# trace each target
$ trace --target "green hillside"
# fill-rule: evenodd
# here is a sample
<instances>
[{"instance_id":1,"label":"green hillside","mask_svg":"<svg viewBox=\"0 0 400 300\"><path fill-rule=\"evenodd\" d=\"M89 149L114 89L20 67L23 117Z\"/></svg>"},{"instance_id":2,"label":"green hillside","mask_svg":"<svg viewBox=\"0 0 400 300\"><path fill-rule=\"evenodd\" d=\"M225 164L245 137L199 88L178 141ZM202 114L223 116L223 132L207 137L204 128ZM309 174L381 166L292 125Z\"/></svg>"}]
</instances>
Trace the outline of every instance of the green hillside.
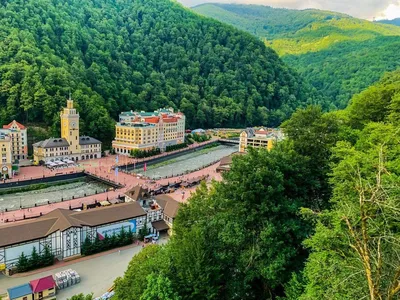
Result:
<instances>
[{"instance_id":1,"label":"green hillside","mask_svg":"<svg viewBox=\"0 0 400 300\"><path fill-rule=\"evenodd\" d=\"M84 132L110 143L114 131L112 119L116 119L121 110L153 110L167 105L181 110L187 115L188 127L239 126L262 124L277 125L298 106L312 101L310 88L280 60L276 53L251 35L210 19L201 17L173 1L163 0L95 0L91 1L71 0L66 1L56 0L2 0L0 7L0 124L15 119L21 122L43 122L57 129L59 120L58 111L63 106L70 90L77 103L83 120L81 125Z\"/></svg>"},{"instance_id":2,"label":"green hillside","mask_svg":"<svg viewBox=\"0 0 400 300\"><path fill-rule=\"evenodd\" d=\"M284 61L296 69L339 108L344 108L351 97L378 80L384 72L396 69L400 64L400 54L398 50L400 46L400 27L360 20L343 14L310 9L304 10L277 9L265 6L249 5L217 4L205 4L193 8L196 12L219 20L256 35L280 54Z\"/></svg>"}]
</instances>

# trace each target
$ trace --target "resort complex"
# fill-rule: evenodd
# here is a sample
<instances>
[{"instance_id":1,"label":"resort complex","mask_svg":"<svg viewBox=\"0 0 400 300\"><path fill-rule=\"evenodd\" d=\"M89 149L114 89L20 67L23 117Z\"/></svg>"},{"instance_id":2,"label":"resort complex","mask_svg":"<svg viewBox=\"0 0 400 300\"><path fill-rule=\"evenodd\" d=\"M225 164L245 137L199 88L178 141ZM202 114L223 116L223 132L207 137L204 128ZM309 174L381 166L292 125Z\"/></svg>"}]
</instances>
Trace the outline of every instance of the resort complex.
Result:
<instances>
[{"instance_id":1,"label":"resort complex","mask_svg":"<svg viewBox=\"0 0 400 300\"><path fill-rule=\"evenodd\" d=\"M18 169L19 160L27 159L28 152L27 148L27 130L25 126L21 124L14 120L10 123L8 125L4 125L2 129L0 129L0 145L1 167L1 178L12 178L14 174L14 171Z\"/></svg>"},{"instance_id":2,"label":"resort complex","mask_svg":"<svg viewBox=\"0 0 400 300\"><path fill-rule=\"evenodd\" d=\"M69 99L67 102L67 107L60 113L61 123L61 138L50 138L33 144L34 160L35 164L44 164L57 161L76 161L101 157L101 142L91 137L85 136L80 136L79 123L80 117L73 105L73 100Z\"/></svg>"},{"instance_id":3,"label":"resort complex","mask_svg":"<svg viewBox=\"0 0 400 300\"><path fill-rule=\"evenodd\" d=\"M2 178L6 178L8 176L10 179L12 176L12 164L13 160L12 159L11 136L0 133L0 155L2 160L1 163L1 174Z\"/></svg>"},{"instance_id":4,"label":"resort complex","mask_svg":"<svg viewBox=\"0 0 400 300\"><path fill-rule=\"evenodd\" d=\"M162 232L170 231L173 221L179 208L179 203L168 195L151 196L149 192L140 186L136 186L127 192L123 203L115 204L108 206L79 211L64 209L56 209L38 218L0 226L0 266L9 270L15 267L22 252L29 258L34 248L40 256L47 248L57 259L62 260L81 255L82 245L87 238L91 241L97 239L103 240L106 236L111 237L118 234L123 230L137 235L144 226L152 233L158 235Z\"/></svg>"},{"instance_id":5,"label":"resort complex","mask_svg":"<svg viewBox=\"0 0 400 300\"><path fill-rule=\"evenodd\" d=\"M283 132L279 129L269 129L261 128L257 129L253 128L249 128L241 132L240 136L239 145L239 152L246 152L246 148L250 146L256 148L263 147L269 150L273 148L275 143L279 141L283 140L284 136Z\"/></svg>"},{"instance_id":6,"label":"resort complex","mask_svg":"<svg viewBox=\"0 0 400 300\"><path fill-rule=\"evenodd\" d=\"M116 133L112 146L116 153L121 154L129 154L133 149L142 150L150 150L158 147L163 152L167 146L169 146L183 143L185 136L185 116L182 112L175 113L171 107L170 109L160 109L153 112L135 112L131 111L121 113L119 117L119 121L116 125Z\"/></svg>"},{"instance_id":7,"label":"resort complex","mask_svg":"<svg viewBox=\"0 0 400 300\"><path fill-rule=\"evenodd\" d=\"M14 120L7 125L3 125L3 129L0 129L0 134L7 135L11 138L11 147L12 157L14 161L19 160L28 159L28 146L27 129L25 126Z\"/></svg>"}]
</instances>

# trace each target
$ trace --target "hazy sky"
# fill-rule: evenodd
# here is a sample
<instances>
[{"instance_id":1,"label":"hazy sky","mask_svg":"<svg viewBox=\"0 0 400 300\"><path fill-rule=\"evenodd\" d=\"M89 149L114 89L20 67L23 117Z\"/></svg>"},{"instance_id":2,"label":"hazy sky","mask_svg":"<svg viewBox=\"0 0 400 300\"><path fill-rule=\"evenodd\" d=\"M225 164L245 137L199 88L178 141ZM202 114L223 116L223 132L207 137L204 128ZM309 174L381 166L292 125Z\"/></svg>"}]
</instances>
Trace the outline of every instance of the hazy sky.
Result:
<instances>
[{"instance_id":1,"label":"hazy sky","mask_svg":"<svg viewBox=\"0 0 400 300\"><path fill-rule=\"evenodd\" d=\"M296 8L294 9L314 8L328 10L346 13L353 16L361 18L370 19L376 18L377 19L391 19L400 17L400 0L177 0L187 6L192 6L203 3L209 2L232 3L257 4L267 5L275 7Z\"/></svg>"}]
</instances>

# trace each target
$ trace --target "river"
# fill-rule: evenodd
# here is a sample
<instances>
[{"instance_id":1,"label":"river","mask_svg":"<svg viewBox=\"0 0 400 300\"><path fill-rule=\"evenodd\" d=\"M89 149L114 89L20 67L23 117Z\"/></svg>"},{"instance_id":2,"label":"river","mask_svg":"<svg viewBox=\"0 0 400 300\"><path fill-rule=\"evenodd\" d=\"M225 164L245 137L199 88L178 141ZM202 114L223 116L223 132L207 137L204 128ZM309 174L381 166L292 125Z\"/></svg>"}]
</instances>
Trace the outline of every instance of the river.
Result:
<instances>
[{"instance_id":1,"label":"river","mask_svg":"<svg viewBox=\"0 0 400 300\"><path fill-rule=\"evenodd\" d=\"M42 189L30 191L13 193L0 195L0 211L6 209L16 209L20 207L20 203L24 207L33 207L35 204L40 205L47 204L48 201L53 202L60 202L62 197L65 200L72 199L72 195L76 198L84 197L85 193L88 196L96 193L101 193L105 191L105 189L110 188L106 185L95 181L80 180L82 181L73 182L60 185L54 185Z\"/></svg>"},{"instance_id":2,"label":"river","mask_svg":"<svg viewBox=\"0 0 400 300\"><path fill-rule=\"evenodd\" d=\"M168 176L172 176L188 172L194 171L220 159L233 153L237 151L239 147L235 146L220 145L210 148L203 149L176 157L158 164L148 166L146 172L144 172L143 168L137 169L133 172L145 175L153 179L156 179Z\"/></svg>"}]
</instances>

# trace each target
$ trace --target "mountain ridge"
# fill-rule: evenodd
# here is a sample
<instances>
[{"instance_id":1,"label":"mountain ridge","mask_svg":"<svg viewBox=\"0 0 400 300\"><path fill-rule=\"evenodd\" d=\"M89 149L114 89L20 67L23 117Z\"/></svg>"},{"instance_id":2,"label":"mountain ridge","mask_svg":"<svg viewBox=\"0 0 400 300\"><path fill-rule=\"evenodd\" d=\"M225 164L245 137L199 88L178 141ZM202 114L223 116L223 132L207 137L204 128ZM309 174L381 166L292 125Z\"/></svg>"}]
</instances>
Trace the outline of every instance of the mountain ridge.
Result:
<instances>
[{"instance_id":1,"label":"mountain ridge","mask_svg":"<svg viewBox=\"0 0 400 300\"><path fill-rule=\"evenodd\" d=\"M400 66L400 55L395 47L400 47L400 28L396 26L377 23L355 18L344 14L326 11L280 9L258 5L232 4L204 4L194 9L197 13L220 20L252 34L258 37L280 54L283 60L305 77L312 85L329 98L333 107L344 108L352 96L366 88L381 78L385 72L394 70Z\"/></svg>"},{"instance_id":2,"label":"mountain ridge","mask_svg":"<svg viewBox=\"0 0 400 300\"><path fill-rule=\"evenodd\" d=\"M376 21L377 23L388 24L398 26L400 26L400 18L394 18L396 19L389 20L385 19L387 20L382 20Z\"/></svg>"}]
</instances>

